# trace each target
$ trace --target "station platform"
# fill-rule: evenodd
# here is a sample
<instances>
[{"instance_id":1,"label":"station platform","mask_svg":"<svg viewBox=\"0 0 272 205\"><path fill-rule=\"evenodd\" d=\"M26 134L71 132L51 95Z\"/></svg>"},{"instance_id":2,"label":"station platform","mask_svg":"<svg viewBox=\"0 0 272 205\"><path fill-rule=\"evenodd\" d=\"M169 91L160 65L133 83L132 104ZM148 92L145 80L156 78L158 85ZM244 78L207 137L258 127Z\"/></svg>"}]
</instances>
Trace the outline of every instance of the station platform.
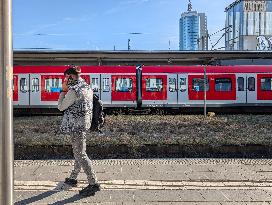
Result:
<instances>
[{"instance_id":1,"label":"station platform","mask_svg":"<svg viewBox=\"0 0 272 205\"><path fill-rule=\"evenodd\" d=\"M73 160L15 161L14 164L15 168L14 185L14 200L16 205L23 204L122 204L126 205L135 204L156 204L167 205L172 204L176 205L199 204L207 205L244 204L272 204L272 159L187 159L141 159L93 160L93 166L102 189L93 196L85 198L80 197L78 191L87 185L87 180L85 175L82 171L79 176L79 183L78 187L69 187L63 183L64 179L68 177L74 162Z\"/></svg>"}]
</instances>

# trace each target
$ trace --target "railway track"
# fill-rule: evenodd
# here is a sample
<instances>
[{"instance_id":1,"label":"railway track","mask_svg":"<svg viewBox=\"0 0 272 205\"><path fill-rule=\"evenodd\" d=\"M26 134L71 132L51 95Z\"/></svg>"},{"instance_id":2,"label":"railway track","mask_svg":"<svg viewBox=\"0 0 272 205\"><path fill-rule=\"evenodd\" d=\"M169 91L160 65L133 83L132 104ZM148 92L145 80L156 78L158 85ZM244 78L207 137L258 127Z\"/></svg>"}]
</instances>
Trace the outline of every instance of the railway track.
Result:
<instances>
[{"instance_id":1,"label":"railway track","mask_svg":"<svg viewBox=\"0 0 272 205\"><path fill-rule=\"evenodd\" d=\"M188 108L175 108L171 109L165 108L157 108L135 109L130 108L122 109L111 109L113 108L104 109L104 112L108 115L149 115L166 115L189 114L197 114L201 115L204 111L203 108L190 108L186 107ZM213 112L217 114L270 114L272 113L272 109L271 105L266 107L239 107L211 108L207 108L207 112ZM13 110L14 116L18 117L23 116L29 116L46 115L51 116L58 115L62 115L62 111L61 113L57 108L16 108Z\"/></svg>"}]
</instances>

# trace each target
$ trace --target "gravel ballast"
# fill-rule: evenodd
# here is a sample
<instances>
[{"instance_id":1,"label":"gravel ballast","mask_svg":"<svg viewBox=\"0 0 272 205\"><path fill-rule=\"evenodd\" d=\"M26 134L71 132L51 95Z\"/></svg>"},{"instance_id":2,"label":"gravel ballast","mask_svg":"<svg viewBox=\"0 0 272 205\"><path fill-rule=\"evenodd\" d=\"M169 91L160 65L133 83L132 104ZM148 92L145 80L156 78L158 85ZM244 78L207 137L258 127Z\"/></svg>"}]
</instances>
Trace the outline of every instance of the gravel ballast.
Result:
<instances>
[{"instance_id":1,"label":"gravel ballast","mask_svg":"<svg viewBox=\"0 0 272 205\"><path fill-rule=\"evenodd\" d=\"M187 147L195 148L196 153L199 147L203 147L203 152L208 152L207 147L215 147L220 151L221 147L233 147L258 146L260 151L265 147L272 147L272 131L271 127L272 123L272 117L269 115L217 115L213 117L207 117L206 119L201 115L110 115L106 117L106 123L103 129L103 135L91 132L87 134L87 143L88 147L108 147L108 149L116 149L115 152L132 152L129 148L147 146L150 152L150 147L159 147L166 150L170 148L174 154ZM14 117L14 137L15 147L46 147L50 146L59 147L65 147L71 145L69 136L56 134L62 118L61 116L34 116L32 117ZM145 153L149 152L141 148L140 152ZM152 151L159 152L158 148ZM137 151L133 153L137 156Z\"/></svg>"}]
</instances>

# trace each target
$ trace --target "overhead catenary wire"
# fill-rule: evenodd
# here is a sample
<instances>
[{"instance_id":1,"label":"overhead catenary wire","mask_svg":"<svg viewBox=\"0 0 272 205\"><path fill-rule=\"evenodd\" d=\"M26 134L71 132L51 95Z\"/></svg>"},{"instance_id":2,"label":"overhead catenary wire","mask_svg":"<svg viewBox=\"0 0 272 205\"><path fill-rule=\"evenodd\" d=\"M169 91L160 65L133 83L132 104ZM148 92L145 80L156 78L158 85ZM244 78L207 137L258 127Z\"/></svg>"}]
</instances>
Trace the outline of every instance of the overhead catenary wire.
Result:
<instances>
[{"instance_id":1,"label":"overhead catenary wire","mask_svg":"<svg viewBox=\"0 0 272 205\"><path fill-rule=\"evenodd\" d=\"M220 42L220 39L221 41L223 37L227 35L226 34L234 32L231 30L232 26L232 25L229 26L224 28L216 32L213 32L215 33L209 35L209 34L207 35L211 45L211 50L216 50L214 49L216 45ZM221 36L216 42L213 46L213 43L210 37L214 35L219 33L220 31L224 31L225 29L225 31ZM233 41L232 45L231 43L230 45L232 46L240 41L234 41L234 40L239 38L239 36L238 36L236 37L235 37L225 42L228 42ZM220 50L224 48L227 48L225 47L221 47L216 49L220 49ZM235 32L240 32L237 30L235 30Z\"/></svg>"},{"instance_id":2,"label":"overhead catenary wire","mask_svg":"<svg viewBox=\"0 0 272 205\"><path fill-rule=\"evenodd\" d=\"M207 35L204 35L197 39L198 42L200 42L200 38L201 39L205 38L208 39L211 45L211 50L213 50L213 49L220 41L224 36L225 34L229 32L230 28L232 28L232 25L230 25L228 26L223 28L211 34L207 33ZM219 33L220 32L225 31L223 30L227 30L220 38L215 44L214 46L213 43L211 39L211 36L213 36Z\"/></svg>"}]
</instances>

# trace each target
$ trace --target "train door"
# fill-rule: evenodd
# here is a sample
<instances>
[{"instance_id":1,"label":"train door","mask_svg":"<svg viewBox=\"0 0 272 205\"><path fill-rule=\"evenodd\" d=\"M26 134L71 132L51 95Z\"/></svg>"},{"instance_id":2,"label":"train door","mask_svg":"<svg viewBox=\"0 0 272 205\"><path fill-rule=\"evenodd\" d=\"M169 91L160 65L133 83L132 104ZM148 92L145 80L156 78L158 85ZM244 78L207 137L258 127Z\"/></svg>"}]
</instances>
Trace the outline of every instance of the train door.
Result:
<instances>
[{"instance_id":1,"label":"train door","mask_svg":"<svg viewBox=\"0 0 272 205\"><path fill-rule=\"evenodd\" d=\"M167 104L174 105L178 104L177 103L178 97L178 89L177 84L178 86L177 80L178 82L177 76L178 78L177 74L168 74L167 84L168 86L167 93L168 91L167 97L168 95Z\"/></svg>"},{"instance_id":2,"label":"train door","mask_svg":"<svg viewBox=\"0 0 272 205\"><path fill-rule=\"evenodd\" d=\"M30 75L28 74L20 74L19 77L19 105L22 106L29 106L30 102L29 89L29 81Z\"/></svg>"},{"instance_id":3,"label":"train door","mask_svg":"<svg viewBox=\"0 0 272 205\"><path fill-rule=\"evenodd\" d=\"M101 74L101 100L103 101L103 105L105 105L106 106L111 104L111 75L105 74Z\"/></svg>"},{"instance_id":4,"label":"train door","mask_svg":"<svg viewBox=\"0 0 272 205\"><path fill-rule=\"evenodd\" d=\"M256 74L248 74L247 77L247 103L257 103L257 85Z\"/></svg>"},{"instance_id":5,"label":"train door","mask_svg":"<svg viewBox=\"0 0 272 205\"><path fill-rule=\"evenodd\" d=\"M187 81L188 77L188 74L178 74L178 88L177 86L178 92L178 104L183 105L189 104L188 103L188 79Z\"/></svg>"},{"instance_id":6,"label":"train door","mask_svg":"<svg viewBox=\"0 0 272 205\"><path fill-rule=\"evenodd\" d=\"M235 96L237 96L236 103L240 103L242 104L246 103L247 99L247 85L246 80L247 82L247 78L246 74L236 74L236 78L237 82L236 91L237 95Z\"/></svg>"},{"instance_id":7,"label":"train door","mask_svg":"<svg viewBox=\"0 0 272 205\"><path fill-rule=\"evenodd\" d=\"M100 79L100 74L92 74L91 77L91 84L94 94L96 94L100 99L101 94L101 90L102 90L100 86L101 82L100 84L101 77Z\"/></svg>"},{"instance_id":8,"label":"train door","mask_svg":"<svg viewBox=\"0 0 272 205\"><path fill-rule=\"evenodd\" d=\"M30 105L40 105L41 103L41 98L40 79L40 75L38 74L31 74L30 77Z\"/></svg>"}]
</instances>

